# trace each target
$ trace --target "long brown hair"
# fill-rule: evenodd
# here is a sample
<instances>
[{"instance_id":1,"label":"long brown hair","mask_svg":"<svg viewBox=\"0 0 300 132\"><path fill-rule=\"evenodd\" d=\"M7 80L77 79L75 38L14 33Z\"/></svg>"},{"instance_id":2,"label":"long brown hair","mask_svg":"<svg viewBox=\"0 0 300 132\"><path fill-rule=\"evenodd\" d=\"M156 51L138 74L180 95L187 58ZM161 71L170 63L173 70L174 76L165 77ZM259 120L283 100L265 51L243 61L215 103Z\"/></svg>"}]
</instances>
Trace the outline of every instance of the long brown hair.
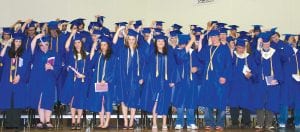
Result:
<instances>
[{"instance_id":1,"label":"long brown hair","mask_svg":"<svg viewBox=\"0 0 300 132\"><path fill-rule=\"evenodd\" d=\"M130 49L128 41L129 37L128 35L124 40L125 41L125 45L128 49L129 47ZM136 41L135 39L135 44L134 48L136 49L138 46L137 40L138 42L137 37L135 37Z\"/></svg>"},{"instance_id":2,"label":"long brown hair","mask_svg":"<svg viewBox=\"0 0 300 132\"><path fill-rule=\"evenodd\" d=\"M167 46L168 46L167 40L164 40L165 44L164 48L163 49L163 53L165 56L168 52ZM155 40L154 44L155 50L155 54L158 54L159 53L157 45L157 40Z\"/></svg>"},{"instance_id":3,"label":"long brown hair","mask_svg":"<svg viewBox=\"0 0 300 132\"><path fill-rule=\"evenodd\" d=\"M84 49L83 43L80 39L81 44L81 48L79 53L81 54L82 58L82 59L86 59L87 54L86 53ZM73 52L77 61L78 58L78 52L75 47L74 45L73 47Z\"/></svg>"}]
</instances>

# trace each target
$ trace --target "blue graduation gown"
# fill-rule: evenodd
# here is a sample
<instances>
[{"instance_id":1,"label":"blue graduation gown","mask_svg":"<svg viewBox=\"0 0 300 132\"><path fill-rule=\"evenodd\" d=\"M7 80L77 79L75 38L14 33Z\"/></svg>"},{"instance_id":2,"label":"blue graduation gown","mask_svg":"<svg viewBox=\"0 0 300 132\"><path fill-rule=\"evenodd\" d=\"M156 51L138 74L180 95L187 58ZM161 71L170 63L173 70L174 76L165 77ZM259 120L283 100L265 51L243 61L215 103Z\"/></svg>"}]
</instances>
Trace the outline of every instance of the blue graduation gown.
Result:
<instances>
[{"instance_id":1,"label":"blue graduation gown","mask_svg":"<svg viewBox=\"0 0 300 132\"><path fill-rule=\"evenodd\" d=\"M204 106L210 108L217 108L223 110L225 110L226 104L227 103L226 98L227 93L228 89L228 83L229 83L231 79L232 69L232 58L229 49L226 45L220 45L216 51L216 46L209 46L205 47L202 49L203 51L200 58L203 59L204 65L204 72L203 77L204 75L203 87L201 88L200 99L201 97L200 104L202 106ZM210 48L212 52L215 50L215 52L214 56L212 60L213 68L212 70L208 70L208 66L210 61ZM226 80L226 84L220 84L219 82L219 78L223 76Z\"/></svg>"},{"instance_id":2,"label":"blue graduation gown","mask_svg":"<svg viewBox=\"0 0 300 132\"><path fill-rule=\"evenodd\" d=\"M125 104L125 105L131 108L138 108L140 103L140 99L141 87L143 87L139 84L139 80L143 79L144 67L144 52L139 48L133 51L132 51L123 44L119 46L119 50L116 52L119 52L120 56L119 55L120 61L119 67L120 66L121 67L119 73L120 71L120 89L121 97L124 99L122 100ZM132 57L131 52L134 52Z\"/></svg>"},{"instance_id":3,"label":"blue graduation gown","mask_svg":"<svg viewBox=\"0 0 300 132\"><path fill-rule=\"evenodd\" d=\"M174 57L174 53L172 53L172 50L168 50L167 56L160 53L156 54L157 53L153 52L147 57L146 62L146 70L148 70L144 73L148 74L144 76L145 80L144 86L142 90L141 103L141 109L145 110L146 111L151 112L153 108L155 102L157 102L157 107L156 112L160 115L167 115L169 106L170 106L172 89L173 88L169 87L169 83L177 83L180 81L180 77L176 76L177 70L176 63ZM156 76L156 70L157 62L155 61L158 61L158 76Z\"/></svg>"},{"instance_id":4,"label":"blue graduation gown","mask_svg":"<svg viewBox=\"0 0 300 132\"><path fill-rule=\"evenodd\" d=\"M252 100L252 93L254 88L254 84L255 80L257 77L257 66L252 55L249 55L245 58L240 58L235 54L234 54L232 62L233 67L233 71L232 75L233 77L230 83L230 85L228 93L228 106L233 107L239 107L243 108L250 109L252 108L251 104ZM252 76L249 79L245 77L243 73L243 69L246 64L248 64L247 65L251 71Z\"/></svg>"},{"instance_id":5,"label":"blue graduation gown","mask_svg":"<svg viewBox=\"0 0 300 132\"><path fill-rule=\"evenodd\" d=\"M47 53L42 52L39 48L38 51L37 49L32 57L31 64L32 65L30 74L29 85L28 83L30 93L29 94L29 104L30 108L37 109L38 107L39 101L41 97L41 108L49 110L52 110L55 99L55 87L57 74L57 70L61 64L61 60L58 58L56 58L55 53L51 51L47 51ZM45 64L47 63L47 59L51 57L55 57L54 67L53 65L54 70L49 70L45 71Z\"/></svg>"},{"instance_id":6,"label":"blue graduation gown","mask_svg":"<svg viewBox=\"0 0 300 132\"><path fill-rule=\"evenodd\" d=\"M82 30L84 31L80 31L80 35L82 35L82 39L84 44L84 47L85 51L90 52L93 42L92 38L89 32Z\"/></svg>"},{"instance_id":7,"label":"blue graduation gown","mask_svg":"<svg viewBox=\"0 0 300 132\"><path fill-rule=\"evenodd\" d=\"M20 76L20 80L19 83L15 84L11 83L10 80L10 72L12 57L11 59L8 55L9 48L8 47L6 54L2 57L0 57L0 61L3 65L3 72L1 76L2 79L0 83L0 108L1 110L5 110L11 108L11 103L12 93L13 95L14 104L13 108L25 108L27 107L26 100L25 100L27 96L27 87L25 81L25 72L28 66L29 53L24 51L24 52L20 58L19 56L16 65L17 69L16 74ZM12 73L12 79L14 78L14 74L15 70L13 70Z\"/></svg>"},{"instance_id":8,"label":"blue graduation gown","mask_svg":"<svg viewBox=\"0 0 300 132\"><path fill-rule=\"evenodd\" d=\"M96 52L90 63L89 67L89 71L91 72L89 89L88 96L86 104L86 108L90 111L95 112L100 112L102 108L102 101L104 101L104 105L106 113L107 112L111 112L112 110L111 90L111 89L113 86L114 76L115 62L115 58L112 54L109 59L106 60L106 67L104 71L104 64L105 60L104 56L99 53L101 52ZM97 81L97 73L99 73L99 81L101 81L101 78L104 73L105 73L103 80L108 83L108 92L95 92L95 88L94 85ZM98 69L98 65L99 59L100 58L99 68L99 72Z\"/></svg>"},{"instance_id":9,"label":"blue graduation gown","mask_svg":"<svg viewBox=\"0 0 300 132\"><path fill-rule=\"evenodd\" d=\"M262 109L266 109L274 112L278 112L279 111L280 99L280 86L283 81L283 77L282 68L280 61L280 57L278 51L277 53L277 49L270 59L266 59L262 58L261 52L257 51L255 59L258 67L258 83L254 90L255 92L253 100L253 109L255 110ZM265 79L265 76L270 76L271 74L271 59L272 57L272 63L274 75L274 79L278 80L279 84L274 86L267 86Z\"/></svg>"},{"instance_id":10,"label":"blue graduation gown","mask_svg":"<svg viewBox=\"0 0 300 132\"><path fill-rule=\"evenodd\" d=\"M292 77L293 74L297 74L297 64L296 57L297 55L298 63L298 69L300 69L300 52L298 48L298 51L295 53L294 51L293 54L289 59L290 63L289 62L288 68L284 69L288 71L285 71L286 75L287 74L284 79L285 79L285 83L287 90L288 88L287 99L288 100L287 105L291 108L293 108L300 109L300 95L299 97L300 89L300 82L298 82L294 79Z\"/></svg>"},{"instance_id":11,"label":"blue graduation gown","mask_svg":"<svg viewBox=\"0 0 300 132\"><path fill-rule=\"evenodd\" d=\"M75 74L70 68L68 71L67 77L62 90L61 95L61 102L65 104L67 104L71 103L73 97L73 101L71 105L74 108L80 109L84 109L85 107L85 103L87 98L88 84L88 71L89 59L88 57L90 56L85 56L88 58L84 59L81 59L76 61L74 53L71 50L68 54L69 57L68 61L67 66L72 66L73 68L77 68L77 71L80 73L85 75L87 77L83 79L77 78L76 79Z\"/></svg>"},{"instance_id":12,"label":"blue graduation gown","mask_svg":"<svg viewBox=\"0 0 300 132\"><path fill-rule=\"evenodd\" d=\"M198 87L200 84L200 77L202 73L203 67L200 62L197 53L197 51L193 51L190 53L185 51L187 50L184 49L178 49L180 50L176 50L176 61L180 63L178 69L182 79L178 84L175 89L174 97L174 101L173 103L176 108L184 108L193 109L197 108L198 104L198 99L199 99L198 95L199 91ZM197 67L198 71L195 73L191 73L191 67Z\"/></svg>"}]
</instances>

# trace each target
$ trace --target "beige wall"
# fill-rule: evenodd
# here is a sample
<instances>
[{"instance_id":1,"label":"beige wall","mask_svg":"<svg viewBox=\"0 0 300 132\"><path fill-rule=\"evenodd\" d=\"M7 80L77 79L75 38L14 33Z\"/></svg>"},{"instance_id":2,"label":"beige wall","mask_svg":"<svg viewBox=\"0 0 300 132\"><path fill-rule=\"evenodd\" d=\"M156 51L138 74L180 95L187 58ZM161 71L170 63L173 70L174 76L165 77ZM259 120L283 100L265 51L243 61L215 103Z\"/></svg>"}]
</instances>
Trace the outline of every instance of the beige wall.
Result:
<instances>
[{"instance_id":1,"label":"beige wall","mask_svg":"<svg viewBox=\"0 0 300 132\"><path fill-rule=\"evenodd\" d=\"M300 33L300 16L298 12L300 11L300 0L216 0L212 3L206 4L195 4L195 0L1 0L0 15L0 27L7 26L19 19L33 18L38 21L48 21L58 18L73 19L79 17L83 17L93 21L94 15L99 14L106 16L105 23L106 27L113 27L114 23L119 21L140 19L144 21L145 24L149 24L152 20L162 20L168 22L165 26L169 26L175 22L176 22L187 27L191 24L196 24L204 26L207 21L212 20L217 20L232 24L236 24L241 26L241 29L249 29L251 24L260 24L265 25L265 28L270 28L276 25L281 33Z\"/></svg>"}]
</instances>

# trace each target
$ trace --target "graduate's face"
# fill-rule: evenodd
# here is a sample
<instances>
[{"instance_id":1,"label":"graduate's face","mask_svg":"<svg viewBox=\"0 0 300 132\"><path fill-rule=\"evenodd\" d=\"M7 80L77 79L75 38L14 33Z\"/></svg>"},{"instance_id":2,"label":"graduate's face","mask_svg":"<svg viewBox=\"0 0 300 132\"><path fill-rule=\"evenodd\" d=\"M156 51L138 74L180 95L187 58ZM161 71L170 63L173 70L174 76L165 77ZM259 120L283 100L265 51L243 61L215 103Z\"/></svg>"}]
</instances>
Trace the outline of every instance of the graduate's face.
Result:
<instances>
[{"instance_id":1,"label":"graduate's face","mask_svg":"<svg viewBox=\"0 0 300 132\"><path fill-rule=\"evenodd\" d=\"M170 43L173 45L177 45L177 37L170 37Z\"/></svg>"},{"instance_id":2,"label":"graduate's face","mask_svg":"<svg viewBox=\"0 0 300 132\"><path fill-rule=\"evenodd\" d=\"M108 48L108 43L106 42L101 42L100 44L100 48L101 52L105 54L107 52Z\"/></svg>"},{"instance_id":3,"label":"graduate's face","mask_svg":"<svg viewBox=\"0 0 300 132\"><path fill-rule=\"evenodd\" d=\"M144 36L144 40L148 40L150 36L150 34L149 33L145 33Z\"/></svg>"},{"instance_id":4,"label":"graduate's face","mask_svg":"<svg viewBox=\"0 0 300 132\"><path fill-rule=\"evenodd\" d=\"M58 35L57 31L52 29L50 31L50 35L53 37L57 37Z\"/></svg>"},{"instance_id":5,"label":"graduate's face","mask_svg":"<svg viewBox=\"0 0 300 132\"><path fill-rule=\"evenodd\" d=\"M245 53L245 47L241 46L237 46L236 49L236 50L238 54L242 54Z\"/></svg>"},{"instance_id":6,"label":"graduate's face","mask_svg":"<svg viewBox=\"0 0 300 132\"><path fill-rule=\"evenodd\" d=\"M35 27L31 27L27 29L27 32L29 36L33 36L35 33L36 32Z\"/></svg>"},{"instance_id":7,"label":"graduate's face","mask_svg":"<svg viewBox=\"0 0 300 132\"><path fill-rule=\"evenodd\" d=\"M127 40L129 45L130 46L134 46L136 43L136 37L130 36L129 35Z\"/></svg>"},{"instance_id":8,"label":"graduate's face","mask_svg":"<svg viewBox=\"0 0 300 132\"><path fill-rule=\"evenodd\" d=\"M276 34L274 34L271 38L272 41L276 43L279 41L279 36Z\"/></svg>"},{"instance_id":9,"label":"graduate's face","mask_svg":"<svg viewBox=\"0 0 300 132\"><path fill-rule=\"evenodd\" d=\"M97 35L93 34L92 37L93 42L97 41L99 39L99 35Z\"/></svg>"},{"instance_id":10,"label":"graduate's face","mask_svg":"<svg viewBox=\"0 0 300 132\"><path fill-rule=\"evenodd\" d=\"M66 31L67 29L67 24L62 24L62 31Z\"/></svg>"},{"instance_id":11,"label":"graduate's face","mask_svg":"<svg viewBox=\"0 0 300 132\"><path fill-rule=\"evenodd\" d=\"M46 53L47 52L49 47L49 43L47 42L43 43L45 44L40 43L39 46L42 52Z\"/></svg>"},{"instance_id":12,"label":"graduate's face","mask_svg":"<svg viewBox=\"0 0 300 132\"><path fill-rule=\"evenodd\" d=\"M211 36L210 39L212 44L215 45L216 45L220 43L220 39L219 36Z\"/></svg>"},{"instance_id":13,"label":"graduate's face","mask_svg":"<svg viewBox=\"0 0 300 132\"><path fill-rule=\"evenodd\" d=\"M20 46L21 48L22 41L18 39L16 39L14 41L15 47L17 50Z\"/></svg>"},{"instance_id":14,"label":"graduate's face","mask_svg":"<svg viewBox=\"0 0 300 132\"><path fill-rule=\"evenodd\" d=\"M75 49L80 51L80 50L82 46L82 42L79 40L78 40L74 41L74 43Z\"/></svg>"},{"instance_id":15,"label":"graduate's face","mask_svg":"<svg viewBox=\"0 0 300 132\"><path fill-rule=\"evenodd\" d=\"M229 43L229 47L232 49L236 48L235 47L235 42L234 41L230 41Z\"/></svg>"},{"instance_id":16,"label":"graduate's face","mask_svg":"<svg viewBox=\"0 0 300 132\"><path fill-rule=\"evenodd\" d=\"M263 42L263 48L264 50L268 50L270 47L270 41L268 42Z\"/></svg>"},{"instance_id":17,"label":"graduate's face","mask_svg":"<svg viewBox=\"0 0 300 132\"><path fill-rule=\"evenodd\" d=\"M162 39L158 39L156 45L157 43L157 48L159 49L163 49L165 46L165 41Z\"/></svg>"},{"instance_id":18,"label":"graduate's face","mask_svg":"<svg viewBox=\"0 0 300 132\"><path fill-rule=\"evenodd\" d=\"M11 35L6 33L3 33L3 39L5 40L9 40L11 37Z\"/></svg>"},{"instance_id":19,"label":"graduate's face","mask_svg":"<svg viewBox=\"0 0 300 132\"><path fill-rule=\"evenodd\" d=\"M220 33L220 40L222 41L226 41L227 37L227 34L225 33Z\"/></svg>"},{"instance_id":20,"label":"graduate's face","mask_svg":"<svg viewBox=\"0 0 300 132\"><path fill-rule=\"evenodd\" d=\"M289 36L288 43L291 44L296 44L296 40L295 37L291 36L290 38Z\"/></svg>"}]
</instances>

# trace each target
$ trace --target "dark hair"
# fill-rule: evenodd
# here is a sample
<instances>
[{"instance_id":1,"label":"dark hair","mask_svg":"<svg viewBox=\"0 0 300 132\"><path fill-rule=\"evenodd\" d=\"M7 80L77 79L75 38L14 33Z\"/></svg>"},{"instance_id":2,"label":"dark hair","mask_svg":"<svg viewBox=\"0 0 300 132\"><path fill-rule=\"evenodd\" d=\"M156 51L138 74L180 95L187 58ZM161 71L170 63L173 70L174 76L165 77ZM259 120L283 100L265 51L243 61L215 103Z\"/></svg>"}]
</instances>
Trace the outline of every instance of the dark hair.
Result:
<instances>
[{"instance_id":1,"label":"dark hair","mask_svg":"<svg viewBox=\"0 0 300 132\"><path fill-rule=\"evenodd\" d=\"M168 42L167 44L167 40L164 40L165 44L164 48L163 49L163 54L166 55L168 51L167 46ZM159 53L157 45L157 40L155 40L154 45L155 49L155 53L158 54Z\"/></svg>"},{"instance_id":2,"label":"dark hair","mask_svg":"<svg viewBox=\"0 0 300 132\"><path fill-rule=\"evenodd\" d=\"M24 51L22 46L23 42L21 42L21 44L19 48L15 51L15 39L14 39L11 45L11 47L8 52L9 57L11 58L15 58L15 56L19 56L18 57L22 56L23 52Z\"/></svg>"},{"instance_id":3,"label":"dark hair","mask_svg":"<svg viewBox=\"0 0 300 132\"><path fill-rule=\"evenodd\" d=\"M105 55L104 54L105 59L109 59L110 58L113 51L112 50L110 46L110 43L107 43L108 47L108 48ZM101 51L101 47L100 45L100 49Z\"/></svg>"},{"instance_id":4,"label":"dark hair","mask_svg":"<svg viewBox=\"0 0 300 132\"><path fill-rule=\"evenodd\" d=\"M62 32L58 29L56 29L57 34L57 38L61 33ZM48 33L50 36L51 34L51 30L53 29L49 28Z\"/></svg>"},{"instance_id":5,"label":"dark hair","mask_svg":"<svg viewBox=\"0 0 300 132\"><path fill-rule=\"evenodd\" d=\"M81 45L80 53L82 57L82 59L85 59L87 55L85 51L83 46L83 42L80 40L82 47ZM75 56L76 59L78 59L78 52L75 47L75 44L73 47L73 52Z\"/></svg>"}]
</instances>

